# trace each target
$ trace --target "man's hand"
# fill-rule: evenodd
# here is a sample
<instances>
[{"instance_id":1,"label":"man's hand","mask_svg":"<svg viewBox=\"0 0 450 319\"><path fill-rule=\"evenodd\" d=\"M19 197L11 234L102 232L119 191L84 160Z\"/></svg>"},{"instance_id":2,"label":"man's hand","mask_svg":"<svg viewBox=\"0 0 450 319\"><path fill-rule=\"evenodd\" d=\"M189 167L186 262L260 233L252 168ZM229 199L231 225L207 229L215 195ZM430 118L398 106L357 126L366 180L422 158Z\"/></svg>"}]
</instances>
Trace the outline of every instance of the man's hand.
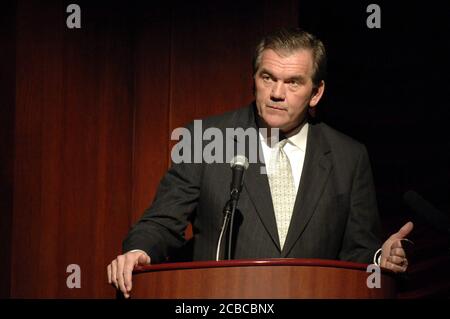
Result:
<instances>
[{"instance_id":1,"label":"man's hand","mask_svg":"<svg viewBox=\"0 0 450 319\"><path fill-rule=\"evenodd\" d=\"M387 269L391 270L397 273L400 272L405 272L408 266L408 262L405 250L402 244L402 240L407 240L405 237L412 231L414 226L412 222L408 222L396 233L392 235L386 240L382 246L382 250L380 266Z\"/></svg>"},{"instance_id":2,"label":"man's hand","mask_svg":"<svg viewBox=\"0 0 450 319\"><path fill-rule=\"evenodd\" d=\"M125 298L129 298L132 287L132 271L137 264L142 265L149 264L151 260L149 256L143 251L135 251L131 252L128 252L122 255L117 256L107 267L108 283L113 285L123 293Z\"/></svg>"}]
</instances>

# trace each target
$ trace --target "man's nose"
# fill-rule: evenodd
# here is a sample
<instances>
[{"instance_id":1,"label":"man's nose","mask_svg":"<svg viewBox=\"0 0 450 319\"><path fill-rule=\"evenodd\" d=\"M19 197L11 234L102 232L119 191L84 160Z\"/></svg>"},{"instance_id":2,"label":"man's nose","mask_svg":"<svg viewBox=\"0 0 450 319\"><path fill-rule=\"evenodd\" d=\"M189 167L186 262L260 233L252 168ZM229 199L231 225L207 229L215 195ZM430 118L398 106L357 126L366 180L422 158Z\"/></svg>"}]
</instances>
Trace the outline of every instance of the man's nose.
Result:
<instances>
[{"instance_id":1,"label":"man's nose","mask_svg":"<svg viewBox=\"0 0 450 319\"><path fill-rule=\"evenodd\" d=\"M283 83L280 81L278 81L274 83L271 91L271 99L279 101L280 100L284 100L285 98L285 91Z\"/></svg>"}]
</instances>

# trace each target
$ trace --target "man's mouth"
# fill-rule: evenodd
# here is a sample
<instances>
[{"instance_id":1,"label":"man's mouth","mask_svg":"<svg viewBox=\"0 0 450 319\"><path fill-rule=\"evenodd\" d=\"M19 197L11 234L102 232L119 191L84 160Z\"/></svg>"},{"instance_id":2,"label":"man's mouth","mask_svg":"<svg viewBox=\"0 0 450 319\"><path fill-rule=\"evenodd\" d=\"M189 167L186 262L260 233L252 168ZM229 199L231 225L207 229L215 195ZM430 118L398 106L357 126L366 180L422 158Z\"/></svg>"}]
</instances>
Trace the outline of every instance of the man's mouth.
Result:
<instances>
[{"instance_id":1,"label":"man's mouth","mask_svg":"<svg viewBox=\"0 0 450 319\"><path fill-rule=\"evenodd\" d=\"M286 111L287 109L286 107L274 105L267 105L268 108L281 111Z\"/></svg>"}]
</instances>

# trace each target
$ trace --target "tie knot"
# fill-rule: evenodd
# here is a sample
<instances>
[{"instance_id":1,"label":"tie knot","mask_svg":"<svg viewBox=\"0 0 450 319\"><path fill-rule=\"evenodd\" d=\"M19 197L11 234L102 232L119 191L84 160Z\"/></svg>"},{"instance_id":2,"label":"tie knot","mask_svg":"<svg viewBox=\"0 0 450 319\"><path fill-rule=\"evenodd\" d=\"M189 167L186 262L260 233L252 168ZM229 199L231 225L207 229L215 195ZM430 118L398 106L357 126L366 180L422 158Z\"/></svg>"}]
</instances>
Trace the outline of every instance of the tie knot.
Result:
<instances>
[{"instance_id":1,"label":"tie knot","mask_svg":"<svg viewBox=\"0 0 450 319\"><path fill-rule=\"evenodd\" d=\"M287 144L288 140L286 137L285 139L281 140L278 145L278 146L280 149L285 148L283 147Z\"/></svg>"}]
</instances>

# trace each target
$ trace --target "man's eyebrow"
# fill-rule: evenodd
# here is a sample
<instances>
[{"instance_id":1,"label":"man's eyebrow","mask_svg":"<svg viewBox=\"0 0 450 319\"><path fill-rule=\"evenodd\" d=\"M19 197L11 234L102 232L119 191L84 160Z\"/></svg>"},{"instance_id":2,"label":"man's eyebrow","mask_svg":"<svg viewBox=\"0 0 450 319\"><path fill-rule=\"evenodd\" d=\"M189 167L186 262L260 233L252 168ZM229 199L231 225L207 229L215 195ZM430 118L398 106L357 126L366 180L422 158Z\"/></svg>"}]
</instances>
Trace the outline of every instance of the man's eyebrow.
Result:
<instances>
[{"instance_id":1,"label":"man's eyebrow","mask_svg":"<svg viewBox=\"0 0 450 319\"><path fill-rule=\"evenodd\" d=\"M271 76L272 77L274 77L273 73L268 70L264 68L262 68L260 72L260 74L261 74L265 73Z\"/></svg>"},{"instance_id":2,"label":"man's eyebrow","mask_svg":"<svg viewBox=\"0 0 450 319\"><path fill-rule=\"evenodd\" d=\"M300 75L295 75L286 79L285 81L297 81L302 83L306 82L306 78L304 76ZM273 75L273 73L268 70L264 68L262 68L260 72L260 74L266 74L273 78L277 78Z\"/></svg>"}]
</instances>

